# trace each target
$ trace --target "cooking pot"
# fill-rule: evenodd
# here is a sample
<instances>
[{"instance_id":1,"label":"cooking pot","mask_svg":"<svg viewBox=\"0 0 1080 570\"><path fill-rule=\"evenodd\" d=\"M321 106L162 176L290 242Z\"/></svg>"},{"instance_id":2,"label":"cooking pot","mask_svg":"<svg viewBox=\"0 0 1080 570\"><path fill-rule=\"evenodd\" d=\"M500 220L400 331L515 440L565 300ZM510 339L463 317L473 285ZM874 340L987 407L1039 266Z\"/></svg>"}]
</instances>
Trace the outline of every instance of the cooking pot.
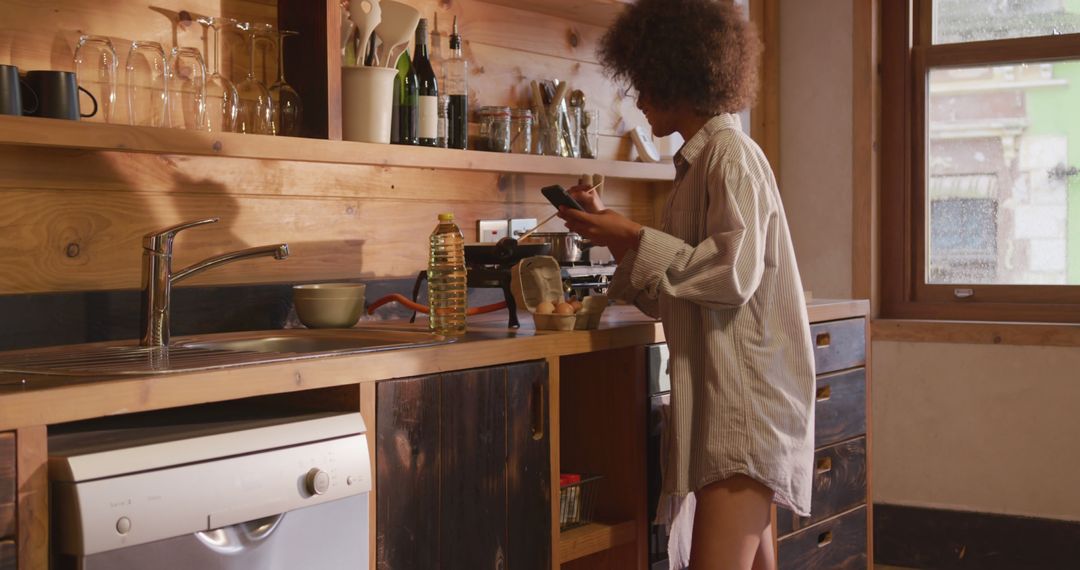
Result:
<instances>
[{"instance_id":1,"label":"cooking pot","mask_svg":"<svg viewBox=\"0 0 1080 570\"><path fill-rule=\"evenodd\" d=\"M522 243L527 244L542 243L549 244L551 248L550 255L561 263L572 263L584 261L584 252L593 246L592 242L573 232L536 232L526 237Z\"/></svg>"}]
</instances>

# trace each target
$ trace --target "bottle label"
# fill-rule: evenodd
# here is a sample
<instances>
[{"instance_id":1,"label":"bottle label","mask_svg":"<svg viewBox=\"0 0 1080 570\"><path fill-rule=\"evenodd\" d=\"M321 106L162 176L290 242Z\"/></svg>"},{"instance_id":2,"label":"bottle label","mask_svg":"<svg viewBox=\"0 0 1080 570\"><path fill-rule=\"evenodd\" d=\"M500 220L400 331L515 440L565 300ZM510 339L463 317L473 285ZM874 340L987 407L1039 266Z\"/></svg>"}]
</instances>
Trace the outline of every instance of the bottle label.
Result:
<instances>
[{"instance_id":1,"label":"bottle label","mask_svg":"<svg viewBox=\"0 0 1080 570\"><path fill-rule=\"evenodd\" d=\"M419 123L418 134L419 138L428 139L435 139L438 135L438 111L437 98L434 96L419 96Z\"/></svg>"}]
</instances>

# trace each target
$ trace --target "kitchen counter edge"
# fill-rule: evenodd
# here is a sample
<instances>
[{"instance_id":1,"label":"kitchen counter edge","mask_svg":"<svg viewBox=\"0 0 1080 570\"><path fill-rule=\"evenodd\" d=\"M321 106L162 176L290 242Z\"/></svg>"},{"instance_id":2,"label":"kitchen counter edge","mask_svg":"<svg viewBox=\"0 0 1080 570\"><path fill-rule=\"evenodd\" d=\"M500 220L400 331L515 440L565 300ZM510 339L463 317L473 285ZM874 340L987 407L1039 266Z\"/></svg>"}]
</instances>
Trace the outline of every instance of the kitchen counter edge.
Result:
<instances>
[{"instance_id":1,"label":"kitchen counter edge","mask_svg":"<svg viewBox=\"0 0 1080 570\"><path fill-rule=\"evenodd\" d=\"M631 307L612 307L606 312L599 330L560 332L534 331L527 316L520 330L512 331L500 326L501 319L488 318L476 321L468 338L446 345L344 355L185 373L137 376L67 379L60 377L36 377L31 381L50 385L46 387L0 393L0 431L35 425L49 425L90 418L347 385L548 358L664 342L663 330L660 324ZM810 322L817 322L866 316L870 306L865 300L814 300L807 303Z\"/></svg>"}]
</instances>

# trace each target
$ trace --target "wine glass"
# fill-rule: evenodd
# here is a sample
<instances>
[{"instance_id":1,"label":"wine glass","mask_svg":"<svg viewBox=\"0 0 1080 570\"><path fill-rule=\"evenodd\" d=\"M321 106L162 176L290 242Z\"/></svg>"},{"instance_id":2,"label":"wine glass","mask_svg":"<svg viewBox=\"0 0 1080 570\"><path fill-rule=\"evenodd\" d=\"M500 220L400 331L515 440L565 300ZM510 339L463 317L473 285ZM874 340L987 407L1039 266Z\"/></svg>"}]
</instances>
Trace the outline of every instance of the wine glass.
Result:
<instances>
[{"instance_id":1,"label":"wine glass","mask_svg":"<svg viewBox=\"0 0 1080 570\"><path fill-rule=\"evenodd\" d=\"M241 23L236 26L246 33L250 46L250 52L248 72L244 80L237 85L237 93L239 101L236 128L237 132L252 134L273 134L273 105L269 91L263 83L256 77L255 64L256 43L260 36L266 35L273 27L266 24Z\"/></svg>"},{"instance_id":2,"label":"wine glass","mask_svg":"<svg viewBox=\"0 0 1080 570\"><path fill-rule=\"evenodd\" d=\"M206 91L206 68L201 54L197 49L190 47L174 47L171 53L169 91L169 115L171 127L195 130L205 130Z\"/></svg>"},{"instance_id":3,"label":"wine glass","mask_svg":"<svg viewBox=\"0 0 1080 570\"><path fill-rule=\"evenodd\" d=\"M235 87L231 81L220 73L221 68L220 51L220 31L223 26L236 26L236 21L231 19L216 17L202 17L197 20L205 29L213 29L212 54L209 65L211 71L206 80L205 90L206 110L204 117L205 130L213 132L234 132L237 115L238 99Z\"/></svg>"},{"instance_id":4,"label":"wine glass","mask_svg":"<svg viewBox=\"0 0 1080 570\"><path fill-rule=\"evenodd\" d=\"M284 69L283 44L286 37L298 35L298 31L278 30L278 79L270 88L271 97L275 106L274 121L274 132L279 135L288 136L299 136L301 131L303 106L300 96L294 88L286 82Z\"/></svg>"},{"instance_id":5,"label":"wine glass","mask_svg":"<svg viewBox=\"0 0 1080 570\"><path fill-rule=\"evenodd\" d=\"M168 125L168 64L163 47L158 42L146 41L133 41L126 62L128 109L129 121L131 125L160 127Z\"/></svg>"}]
</instances>

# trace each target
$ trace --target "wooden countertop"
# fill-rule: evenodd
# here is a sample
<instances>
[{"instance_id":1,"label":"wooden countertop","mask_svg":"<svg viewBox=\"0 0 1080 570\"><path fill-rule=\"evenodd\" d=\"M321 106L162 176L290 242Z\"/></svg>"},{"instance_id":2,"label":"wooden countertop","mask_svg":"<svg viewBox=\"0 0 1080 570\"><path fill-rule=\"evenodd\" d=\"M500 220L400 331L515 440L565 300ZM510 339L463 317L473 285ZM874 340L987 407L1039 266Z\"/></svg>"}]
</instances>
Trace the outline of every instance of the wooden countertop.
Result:
<instances>
[{"instance_id":1,"label":"wooden countertop","mask_svg":"<svg viewBox=\"0 0 1080 570\"><path fill-rule=\"evenodd\" d=\"M0 374L0 431L26 426L55 424L83 419L228 400L428 374L663 342L664 338L661 324L632 307L616 306L608 308L597 330L564 332L536 331L529 316L523 314L521 329L506 329L504 313L471 318L469 333L457 342L437 346L343 355L194 372L138 376L74 377ZM868 302L849 300L815 300L807 303L811 323L867 315ZM418 325L404 325L394 322L385 326L422 328Z\"/></svg>"}]
</instances>

